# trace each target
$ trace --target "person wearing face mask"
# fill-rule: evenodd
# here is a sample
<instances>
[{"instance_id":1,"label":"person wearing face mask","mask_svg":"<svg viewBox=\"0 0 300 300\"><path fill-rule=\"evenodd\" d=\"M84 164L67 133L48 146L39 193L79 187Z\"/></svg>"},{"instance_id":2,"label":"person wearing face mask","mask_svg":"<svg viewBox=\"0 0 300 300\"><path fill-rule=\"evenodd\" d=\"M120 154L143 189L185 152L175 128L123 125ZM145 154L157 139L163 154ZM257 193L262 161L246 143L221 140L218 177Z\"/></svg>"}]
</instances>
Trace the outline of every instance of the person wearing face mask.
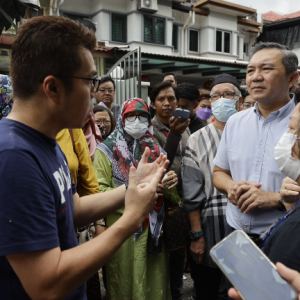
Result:
<instances>
[{"instance_id":1,"label":"person wearing face mask","mask_svg":"<svg viewBox=\"0 0 300 300\"><path fill-rule=\"evenodd\" d=\"M165 247L159 248L162 244L160 233L164 217L163 200L159 200L139 231L126 241L119 250L110 260L106 265L107 299L159 299L163 300L170 299L169 279L167 253ZM149 107L144 100L137 98L127 100L121 107L115 130L108 136L106 140L98 145L95 155L94 165L99 186L101 192L105 192L128 182L129 168L138 164L146 147L151 148L151 153L149 157L149 161L154 161L164 150L154 144L153 137L153 129L150 119ZM162 180L162 185L168 185L171 190L178 183L178 179L174 171L169 171L166 178ZM123 207L107 217L107 227L109 227L117 221L123 214L124 209ZM153 247L155 253L149 254L151 244ZM150 229L149 223L152 225Z\"/></svg>"},{"instance_id":2,"label":"person wearing face mask","mask_svg":"<svg viewBox=\"0 0 300 300\"><path fill-rule=\"evenodd\" d=\"M285 215L281 218L276 220L272 225L261 237L262 242L261 245L262 249L273 263L281 262L288 267L300 271L300 240L299 236L300 218L300 198L299 194L300 190L300 150L299 146L300 122L300 103L295 108L291 116L291 120L289 125L290 130L282 135L274 149L274 157L277 167L284 175L288 176L283 180L280 192L281 200L285 207Z\"/></svg>"},{"instance_id":3,"label":"person wearing face mask","mask_svg":"<svg viewBox=\"0 0 300 300\"><path fill-rule=\"evenodd\" d=\"M207 124L210 123L209 120L211 118L212 114L210 98L210 94L209 90L201 89L199 89L200 96L199 97L199 103L196 109L196 115Z\"/></svg>"},{"instance_id":4,"label":"person wearing face mask","mask_svg":"<svg viewBox=\"0 0 300 300\"><path fill-rule=\"evenodd\" d=\"M199 91L193 84L189 83L183 83L179 85L178 86L179 97L178 104L178 108L191 111L190 112L190 117L189 115L190 121L189 128L191 133L193 133L198 130L207 125L199 118L197 116L195 110L199 103L198 101L199 99Z\"/></svg>"},{"instance_id":5,"label":"person wearing face mask","mask_svg":"<svg viewBox=\"0 0 300 300\"><path fill-rule=\"evenodd\" d=\"M257 102L253 107L232 116L227 123L214 161L213 184L221 192L227 195L228 201L226 212L227 227L226 228L226 235L237 229L245 231L254 242L259 243L259 236L269 228L276 219L283 216L285 212L279 192L284 175L275 163L273 152L275 146L280 138L288 129L291 114L295 106L294 99L290 98L289 90L294 84L299 76L297 71L298 59L296 55L285 46L276 43L266 42L260 42L251 49L251 58L247 69L246 82L249 94Z\"/></svg>"},{"instance_id":6,"label":"person wearing face mask","mask_svg":"<svg viewBox=\"0 0 300 300\"><path fill-rule=\"evenodd\" d=\"M214 166L213 160L216 154L227 119L238 110L241 98L240 86L236 79L228 74L222 74L215 77L211 86L211 105L216 120L212 123L192 134L188 139L187 145L182 167L183 197L184 207L189 216L192 231L190 251L193 259L191 263L191 275L193 279L196 292L196 299L218 299L218 292L222 277L222 273L212 260L209 254L210 249L225 236L227 199L225 195L219 192L212 184L212 173Z\"/></svg>"},{"instance_id":7,"label":"person wearing face mask","mask_svg":"<svg viewBox=\"0 0 300 300\"><path fill-rule=\"evenodd\" d=\"M300 150L299 146L300 120L300 103L295 108L291 116L291 120L289 125L290 130L282 135L274 149L274 158L277 166L287 177L283 180L280 192L281 199L286 209L284 216L276 220L267 231L262 234L260 238L261 242L260 246L262 250L276 266L281 276L288 281L300 292L300 286L295 284L296 280L300 283L300 278L299 273L286 269L282 264L299 272L300 270L300 240L299 236L300 218L300 198L299 194L300 190ZM242 300L235 290L231 289L229 295L237 300ZM290 277L293 273L297 278L293 284ZM284 276L287 270L290 272L290 276ZM300 294L299 292L297 299L300 299Z\"/></svg>"}]
</instances>

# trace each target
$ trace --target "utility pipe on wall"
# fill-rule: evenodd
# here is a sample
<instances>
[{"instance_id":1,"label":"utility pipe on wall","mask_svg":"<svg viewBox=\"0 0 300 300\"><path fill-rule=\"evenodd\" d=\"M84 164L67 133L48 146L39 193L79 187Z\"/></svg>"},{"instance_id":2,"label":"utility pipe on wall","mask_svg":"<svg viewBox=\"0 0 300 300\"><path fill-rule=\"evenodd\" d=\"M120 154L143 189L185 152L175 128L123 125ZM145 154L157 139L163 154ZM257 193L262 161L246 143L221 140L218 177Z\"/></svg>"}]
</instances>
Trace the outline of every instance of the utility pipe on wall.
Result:
<instances>
[{"instance_id":1,"label":"utility pipe on wall","mask_svg":"<svg viewBox=\"0 0 300 300\"><path fill-rule=\"evenodd\" d=\"M184 46L185 42L185 30L188 25L188 22L189 24L191 17L192 19L192 13L190 10L188 18L184 24L182 29L181 36L181 56L185 56L184 55L185 50L184 52L185 47L184 49L185 45Z\"/></svg>"},{"instance_id":2,"label":"utility pipe on wall","mask_svg":"<svg viewBox=\"0 0 300 300\"><path fill-rule=\"evenodd\" d=\"M192 15L192 20L190 24L188 24L185 30L185 38L186 40L185 45L186 45L185 49L185 53L183 53L183 56L186 56L187 55L188 39L188 31L187 29L191 27L195 24L195 13L193 10Z\"/></svg>"}]
</instances>

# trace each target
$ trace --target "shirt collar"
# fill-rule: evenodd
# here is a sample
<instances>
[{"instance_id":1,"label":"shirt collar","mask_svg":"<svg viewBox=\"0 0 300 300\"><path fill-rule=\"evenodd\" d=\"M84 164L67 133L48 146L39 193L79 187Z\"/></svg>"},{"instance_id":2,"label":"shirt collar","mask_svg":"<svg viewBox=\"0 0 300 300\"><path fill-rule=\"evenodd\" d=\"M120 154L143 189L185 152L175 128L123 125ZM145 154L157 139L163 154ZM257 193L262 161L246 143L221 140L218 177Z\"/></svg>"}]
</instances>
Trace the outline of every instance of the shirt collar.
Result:
<instances>
[{"instance_id":1,"label":"shirt collar","mask_svg":"<svg viewBox=\"0 0 300 300\"><path fill-rule=\"evenodd\" d=\"M267 117L269 118L273 118L275 117L279 119L280 120L284 118L292 112L295 106L294 95L291 100L284 106L279 109L280 110L274 111ZM258 102L256 102L254 106L254 111L259 118L261 118L262 117L259 111L258 106Z\"/></svg>"},{"instance_id":2,"label":"shirt collar","mask_svg":"<svg viewBox=\"0 0 300 300\"><path fill-rule=\"evenodd\" d=\"M154 119L157 125L157 127L159 131L166 130L169 132L170 129L160 121L157 117L158 116L154 116Z\"/></svg>"}]
</instances>

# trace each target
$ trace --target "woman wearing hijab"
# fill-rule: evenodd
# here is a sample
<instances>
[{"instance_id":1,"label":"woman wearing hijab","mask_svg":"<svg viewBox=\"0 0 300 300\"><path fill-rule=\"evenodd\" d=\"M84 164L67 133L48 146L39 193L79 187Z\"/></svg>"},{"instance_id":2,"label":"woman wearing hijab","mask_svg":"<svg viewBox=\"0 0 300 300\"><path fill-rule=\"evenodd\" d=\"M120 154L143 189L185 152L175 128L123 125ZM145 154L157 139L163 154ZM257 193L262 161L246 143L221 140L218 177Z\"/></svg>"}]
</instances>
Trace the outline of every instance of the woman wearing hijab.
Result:
<instances>
[{"instance_id":1,"label":"woman wearing hijab","mask_svg":"<svg viewBox=\"0 0 300 300\"><path fill-rule=\"evenodd\" d=\"M170 299L168 264L167 254L166 250L162 245L160 236L164 215L163 198L160 198L151 212L148 218L138 232L124 243L120 249L111 259L106 265L107 291L107 299L151 299L155 300ZM145 101L138 98L134 98L125 102L120 109L116 127L114 131L104 142L99 144L95 154L94 165L100 189L103 192L114 188L128 182L129 166L137 166L146 147L151 148L151 153L149 157L150 162L154 161L163 151L160 147L154 145L153 136L153 128L150 119L149 107ZM163 185L169 185L170 190L177 184L178 180L176 174L172 171L167 173L167 177L163 181ZM123 207L107 218L107 227L111 226L123 213Z\"/></svg>"},{"instance_id":2,"label":"woman wearing hijab","mask_svg":"<svg viewBox=\"0 0 300 300\"><path fill-rule=\"evenodd\" d=\"M92 109L82 129L86 139L90 153L91 160L93 161L94 159L95 151L97 146L101 141L102 143L103 138L99 129L95 122L95 117Z\"/></svg>"}]
</instances>

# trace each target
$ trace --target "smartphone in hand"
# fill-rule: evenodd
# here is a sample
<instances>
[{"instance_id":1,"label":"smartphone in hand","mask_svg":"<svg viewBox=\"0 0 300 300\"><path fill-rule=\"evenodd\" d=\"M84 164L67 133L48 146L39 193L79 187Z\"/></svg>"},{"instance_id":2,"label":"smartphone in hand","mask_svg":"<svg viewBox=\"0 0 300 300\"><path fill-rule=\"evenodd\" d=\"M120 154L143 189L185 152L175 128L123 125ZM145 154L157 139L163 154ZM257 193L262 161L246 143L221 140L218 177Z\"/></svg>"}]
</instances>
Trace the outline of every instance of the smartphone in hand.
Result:
<instances>
[{"instance_id":1,"label":"smartphone in hand","mask_svg":"<svg viewBox=\"0 0 300 300\"><path fill-rule=\"evenodd\" d=\"M293 287L279 275L275 266L266 256L251 240L243 231L236 230L212 248L210 252L212 258L233 285L238 291L243 300L293 300L297 299L297 294Z\"/></svg>"},{"instance_id":2,"label":"smartphone in hand","mask_svg":"<svg viewBox=\"0 0 300 300\"><path fill-rule=\"evenodd\" d=\"M188 110L177 108L174 113L174 115L173 115L175 119L180 116L181 117L180 122L181 123L185 122L189 117L190 115L190 111Z\"/></svg>"}]
</instances>

